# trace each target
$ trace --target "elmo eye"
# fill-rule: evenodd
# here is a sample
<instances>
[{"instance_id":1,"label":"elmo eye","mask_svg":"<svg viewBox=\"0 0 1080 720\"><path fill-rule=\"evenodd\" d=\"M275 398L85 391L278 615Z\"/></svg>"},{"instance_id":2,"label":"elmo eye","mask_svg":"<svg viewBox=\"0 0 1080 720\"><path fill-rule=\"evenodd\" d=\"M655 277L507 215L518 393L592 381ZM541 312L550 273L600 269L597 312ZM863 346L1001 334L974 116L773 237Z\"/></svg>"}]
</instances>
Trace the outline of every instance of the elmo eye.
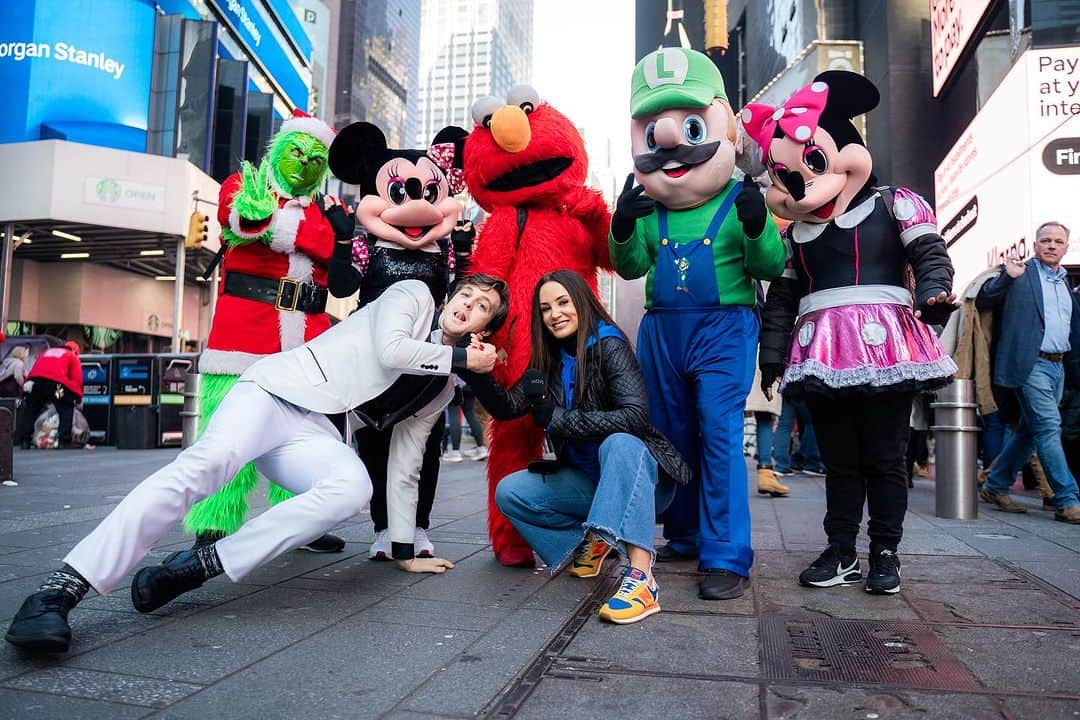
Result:
<instances>
[{"instance_id":1,"label":"elmo eye","mask_svg":"<svg viewBox=\"0 0 1080 720\"><path fill-rule=\"evenodd\" d=\"M808 145L805 149L803 155L803 161L810 170L816 174L821 174L825 173L828 167L828 161L825 152L819 147L815 145Z\"/></svg>"},{"instance_id":2,"label":"elmo eye","mask_svg":"<svg viewBox=\"0 0 1080 720\"><path fill-rule=\"evenodd\" d=\"M399 205L406 201L407 195L404 182L399 179L394 179L388 186L387 191L387 195L390 201L395 205Z\"/></svg>"},{"instance_id":3,"label":"elmo eye","mask_svg":"<svg viewBox=\"0 0 1080 720\"><path fill-rule=\"evenodd\" d=\"M651 122L646 126L644 135L646 147L650 152L654 152L658 148L655 138L655 122Z\"/></svg>"},{"instance_id":4,"label":"elmo eye","mask_svg":"<svg viewBox=\"0 0 1080 720\"><path fill-rule=\"evenodd\" d=\"M707 127L705 121L699 115L690 115L685 118L683 128L684 136L689 143L693 145L701 144L707 138Z\"/></svg>"},{"instance_id":5,"label":"elmo eye","mask_svg":"<svg viewBox=\"0 0 1080 720\"><path fill-rule=\"evenodd\" d=\"M437 203L439 198L439 186L437 182L429 182L424 188L422 198L426 201L433 205Z\"/></svg>"},{"instance_id":6,"label":"elmo eye","mask_svg":"<svg viewBox=\"0 0 1080 720\"><path fill-rule=\"evenodd\" d=\"M522 84L512 87L508 92L506 98L507 104L519 106L526 114L531 114L540 104L540 95L532 86Z\"/></svg>"},{"instance_id":7,"label":"elmo eye","mask_svg":"<svg viewBox=\"0 0 1080 720\"><path fill-rule=\"evenodd\" d=\"M471 115L475 124L486 127L490 126L491 117L499 107L501 107L504 103L492 96L483 96L475 101L471 108Z\"/></svg>"}]
</instances>

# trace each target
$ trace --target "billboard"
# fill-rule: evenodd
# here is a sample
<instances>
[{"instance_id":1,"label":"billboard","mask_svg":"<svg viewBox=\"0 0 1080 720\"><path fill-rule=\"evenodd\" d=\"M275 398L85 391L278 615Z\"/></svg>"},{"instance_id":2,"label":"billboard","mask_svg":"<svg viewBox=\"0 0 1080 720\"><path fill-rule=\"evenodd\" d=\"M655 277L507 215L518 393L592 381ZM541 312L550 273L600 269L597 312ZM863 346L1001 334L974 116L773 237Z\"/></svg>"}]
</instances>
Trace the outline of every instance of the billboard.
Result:
<instances>
[{"instance_id":1,"label":"billboard","mask_svg":"<svg viewBox=\"0 0 1080 720\"><path fill-rule=\"evenodd\" d=\"M140 151L145 148L156 11L152 0L24 0L0 4L0 86L5 90L5 112L0 114L0 144L48 138L62 138L79 142Z\"/></svg>"},{"instance_id":2,"label":"billboard","mask_svg":"<svg viewBox=\"0 0 1080 720\"><path fill-rule=\"evenodd\" d=\"M971 38L992 0L930 0L931 40L933 87L933 96L937 97Z\"/></svg>"},{"instance_id":3,"label":"billboard","mask_svg":"<svg viewBox=\"0 0 1080 720\"><path fill-rule=\"evenodd\" d=\"M1034 229L1045 220L1058 220L1073 230L1073 241L1064 263L1080 266L1080 177L1080 47L1026 50L935 171L935 205L940 229L956 269L954 287L961 290L978 272L1000 263L1008 254L1026 258L1033 255Z\"/></svg>"}]
</instances>

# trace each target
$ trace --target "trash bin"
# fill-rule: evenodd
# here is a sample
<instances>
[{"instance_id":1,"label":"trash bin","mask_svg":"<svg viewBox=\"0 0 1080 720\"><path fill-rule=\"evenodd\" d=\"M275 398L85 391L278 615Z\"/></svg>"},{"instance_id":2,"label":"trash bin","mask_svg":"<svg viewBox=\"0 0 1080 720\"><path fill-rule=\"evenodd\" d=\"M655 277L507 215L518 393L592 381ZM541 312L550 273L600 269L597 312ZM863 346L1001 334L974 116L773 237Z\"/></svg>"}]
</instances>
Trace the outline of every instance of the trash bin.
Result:
<instances>
[{"instance_id":1,"label":"trash bin","mask_svg":"<svg viewBox=\"0 0 1080 720\"><path fill-rule=\"evenodd\" d=\"M935 425L930 428L935 438L935 513L938 517L954 519L977 519L977 434L979 430L976 419L977 408L973 381L958 379L936 393L936 401L930 404L935 413Z\"/></svg>"},{"instance_id":2,"label":"trash bin","mask_svg":"<svg viewBox=\"0 0 1080 720\"><path fill-rule=\"evenodd\" d=\"M186 448L191 446L197 438L200 409L201 373L188 373L185 378L183 394L183 408L180 413L182 424L182 436L181 447Z\"/></svg>"},{"instance_id":3,"label":"trash bin","mask_svg":"<svg viewBox=\"0 0 1080 720\"><path fill-rule=\"evenodd\" d=\"M113 383L114 376L112 372L112 354L87 354L80 357L82 367L84 392L82 404L82 411L90 428L90 442L96 445L107 445L113 442L111 427Z\"/></svg>"},{"instance_id":4,"label":"trash bin","mask_svg":"<svg viewBox=\"0 0 1080 720\"><path fill-rule=\"evenodd\" d=\"M162 447L173 446L182 446L184 395L187 375L196 367L197 355L189 353L183 354L161 354L156 357L156 377L157 393L154 402L159 405L158 445Z\"/></svg>"},{"instance_id":5,"label":"trash bin","mask_svg":"<svg viewBox=\"0 0 1080 720\"><path fill-rule=\"evenodd\" d=\"M114 438L116 447L120 449L151 449L157 447L157 419L158 407L151 405L129 405L115 408Z\"/></svg>"}]
</instances>

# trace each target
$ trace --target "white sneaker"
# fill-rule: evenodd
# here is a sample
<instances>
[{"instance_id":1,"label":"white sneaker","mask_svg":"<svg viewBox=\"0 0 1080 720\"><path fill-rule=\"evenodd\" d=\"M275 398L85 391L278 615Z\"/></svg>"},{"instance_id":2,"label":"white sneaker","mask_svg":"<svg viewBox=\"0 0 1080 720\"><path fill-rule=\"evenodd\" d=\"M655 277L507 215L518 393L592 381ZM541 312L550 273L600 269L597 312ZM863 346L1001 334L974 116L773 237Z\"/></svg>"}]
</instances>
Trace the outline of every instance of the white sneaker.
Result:
<instances>
[{"instance_id":1,"label":"white sneaker","mask_svg":"<svg viewBox=\"0 0 1080 720\"><path fill-rule=\"evenodd\" d=\"M388 561L392 559L391 552L391 544L388 529L378 532L372 545L369 550L369 559L379 561Z\"/></svg>"},{"instance_id":2,"label":"white sneaker","mask_svg":"<svg viewBox=\"0 0 1080 720\"><path fill-rule=\"evenodd\" d=\"M462 462L463 458L462 453L458 450L447 450L441 457L442 461L447 462Z\"/></svg>"},{"instance_id":3,"label":"white sneaker","mask_svg":"<svg viewBox=\"0 0 1080 720\"><path fill-rule=\"evenodd\" d=\"M425 529L421 528L415 528L414 533L414 556L428 558L434 557L434 548L433 544L429 538Z\"/></svg>"},{"instance_id":4,"label":"white sneaker","mask_svg":"<svg viewBox=\"0 0 1080 720\"><path fill-rule=\"evenodd\" d=\"M486 446L479 446L472 450L466 452L463 454L471 460L478 461L486 460L488 456L488 451Z\"/></svg>"}]
</instances>

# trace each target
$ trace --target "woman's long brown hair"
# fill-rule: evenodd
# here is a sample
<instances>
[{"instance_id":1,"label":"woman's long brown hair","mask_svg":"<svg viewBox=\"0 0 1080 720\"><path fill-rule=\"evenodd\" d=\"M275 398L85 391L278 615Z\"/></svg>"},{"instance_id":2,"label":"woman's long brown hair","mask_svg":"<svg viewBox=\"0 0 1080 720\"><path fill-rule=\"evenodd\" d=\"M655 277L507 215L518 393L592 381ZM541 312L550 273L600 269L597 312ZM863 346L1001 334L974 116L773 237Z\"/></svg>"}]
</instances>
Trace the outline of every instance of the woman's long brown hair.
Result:
<instances>
[{"instance_id":1,"label":"woman's long brown hair","mask_svg":"<svg viewBox=\"0 0 1080 720\"><path fill-rule=\"evenodd\" d=\"M577 362L575 394L580 397L583 392L586 375L586 352L589 336L598 336L598 327L601 320L613 327L619 327L585 281L577 272L561 269L546 274L540 278L534 290L531 318L531 355L530 366L539 370L546 379L550 380L552 370L559 365L560 344L544 325L540 305L540 290L546 283L555 282L564 287L578 315L578 324L575 355Z\"/></svg>"}]
</instances>

